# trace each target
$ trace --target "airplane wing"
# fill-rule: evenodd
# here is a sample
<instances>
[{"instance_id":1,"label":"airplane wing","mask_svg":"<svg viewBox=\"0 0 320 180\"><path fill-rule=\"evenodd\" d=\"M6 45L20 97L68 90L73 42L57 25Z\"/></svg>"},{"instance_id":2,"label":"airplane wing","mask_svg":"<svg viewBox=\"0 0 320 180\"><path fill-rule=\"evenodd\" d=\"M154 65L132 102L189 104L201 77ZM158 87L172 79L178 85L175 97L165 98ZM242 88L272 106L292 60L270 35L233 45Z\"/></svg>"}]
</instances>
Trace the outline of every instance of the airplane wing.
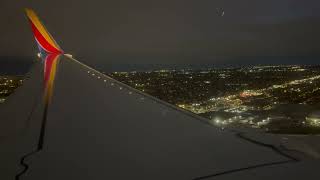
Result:
<instances>
[{"instance_id":1,"label":"airplane wing","mask_svg":"<svg viewBox=\"0 0 320 180\"><path fill-rule=\"evenodd\" d=\"M279 139L275 136L262 134L254 132L243 132L215 127L206 120L190 112L183 110L128 86L79 62L68 55L64 55L62 50L45 29L39 30L35 28L33 32L41 52L46 53L42 60L36 62L28 75L25 84L16 90L1 107L1 153L0 158L1 170L0 175L1 179L41 180L46 179L173 179L278 179L288 178L297 179L320 176L315 170L319 162L296 157L290 153L279 148ZM39 23L35 27L43 27L35 14L32 10L26 10L31 23Z\"/></svg>"}]
</instances>

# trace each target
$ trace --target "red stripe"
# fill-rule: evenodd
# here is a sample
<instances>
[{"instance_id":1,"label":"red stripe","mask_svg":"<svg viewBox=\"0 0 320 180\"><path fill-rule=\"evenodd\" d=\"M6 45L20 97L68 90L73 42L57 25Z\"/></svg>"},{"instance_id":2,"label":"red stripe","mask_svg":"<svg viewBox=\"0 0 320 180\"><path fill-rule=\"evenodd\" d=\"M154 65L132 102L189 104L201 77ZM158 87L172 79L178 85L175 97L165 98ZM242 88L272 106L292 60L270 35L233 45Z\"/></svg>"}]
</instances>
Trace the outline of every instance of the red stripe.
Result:
<instances>
[{"instance_id":1,"label":"red stripe","mask_svg":"<svg viewBox=\"0 0 320 180\"><path fill-rule=\"evenodd\" d=\"M48 88L48 83L50 82L48 82L50 78L50 76L52 69L52 65L55 59L56 55L54 54L52 55L50 54L46 56L45 63L45 68L44 72L45 70L44 74L45 72L44 76L45 88Z\"/></svg>"},{"instance_id":2,"label":"red stripe","mask_svg":"<svg viewBox=\"0 0 320 180\"><path fill-rule=\"evenodd\" d=\"M62 53L62 51L58 49L57 49L50 44L42 35L35 26L32 22L33 21L29 20L35 37L37 40L47 53Z\"/></svg>"},{"instance_id":3,"label":"red stripe","mask_svg":"<svg viewBox=\"0 0 320 180\"><path fill-rule=\"evenodd\" d=\"M44 73L45 71L44 77L45 89L44 94L45 92L44 97L45 105L48 106L48 104L50 101L52 94L53 88L54 78L56 74L55 75L54 69L53 69L59 59L59 54L48 54L45 59L45 68Z\"/></svg>"}]
</instances>

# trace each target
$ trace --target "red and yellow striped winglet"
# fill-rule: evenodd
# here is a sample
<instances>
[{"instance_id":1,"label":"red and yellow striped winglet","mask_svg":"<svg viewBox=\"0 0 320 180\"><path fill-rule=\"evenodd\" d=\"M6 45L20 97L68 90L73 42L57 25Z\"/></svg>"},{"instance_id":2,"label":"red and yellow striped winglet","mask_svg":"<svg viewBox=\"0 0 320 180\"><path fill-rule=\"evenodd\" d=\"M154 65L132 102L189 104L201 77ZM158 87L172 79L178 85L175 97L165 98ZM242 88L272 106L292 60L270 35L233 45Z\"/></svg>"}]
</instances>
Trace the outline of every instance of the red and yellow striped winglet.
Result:
<instances>
[{"instance_id":1,"label":"red and yellow striped winglet","mask_svg":"<svg viewBox=\"0 0 320 180\"><path fill-rule=\"evenodd\" d=\"M43 25L38 17L34 11L30 9L26 8L25 10L31 26L33 33L39 47L47 53L52 54L61 54L64 52L63 51Z\"/></svg>"}]
</instances>

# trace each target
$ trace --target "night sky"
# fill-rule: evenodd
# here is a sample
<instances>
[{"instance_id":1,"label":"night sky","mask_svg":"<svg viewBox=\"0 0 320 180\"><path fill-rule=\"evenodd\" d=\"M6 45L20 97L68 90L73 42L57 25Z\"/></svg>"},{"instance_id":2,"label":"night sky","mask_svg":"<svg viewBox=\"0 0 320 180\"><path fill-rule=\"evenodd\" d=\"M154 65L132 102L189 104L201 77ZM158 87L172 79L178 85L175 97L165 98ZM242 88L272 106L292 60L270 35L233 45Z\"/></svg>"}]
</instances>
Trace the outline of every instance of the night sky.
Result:
<instances>
[{"instance_id":1,"label":"night sky","mask_svg":"<svg viewBox=\"0 0 320 180\"><path fill-rule=\"evenodd\" d=\"M24 6L33 8L38 14L45 25L61 47L80 61L106 71L166 65L170 66L189 65L210 65L214 66L223 65L274 64L295 64L308 63L317 64L320 59L320 0L314 0L178 0L159 1L145 0L94 0L90 1L74 0L62 1L64 0L43 1L29 0L25 2L18 0L1 0L0 5L0 20L2 24L0 30L0 63L17 62L31 62L37 51L29 26L23 11ZM224 7L225 15L221 17L217 15L216 8Z\"/></svg>"}]
</instances>

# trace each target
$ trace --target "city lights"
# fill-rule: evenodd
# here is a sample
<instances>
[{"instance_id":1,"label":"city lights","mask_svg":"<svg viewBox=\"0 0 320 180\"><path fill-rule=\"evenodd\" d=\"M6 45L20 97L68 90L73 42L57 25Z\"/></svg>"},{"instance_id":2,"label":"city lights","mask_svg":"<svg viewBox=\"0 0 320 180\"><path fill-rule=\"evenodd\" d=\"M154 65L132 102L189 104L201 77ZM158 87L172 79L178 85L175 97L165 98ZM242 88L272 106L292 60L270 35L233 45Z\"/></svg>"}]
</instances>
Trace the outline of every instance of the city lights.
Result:
<instances>
[{"instance_id":1,"label":"city lights","mask_svg":"<svg viewBox=\"0 0 320 180\"><path fill-rule=\"evenodd\" d=\"M289 65L287 66L258 66L239 68L210 69L195 71L189 69L177 70L165 70L142 72L117 72L109 75L114 78L131 86L177 106L205 117L211 119L213 124L221 126L236 125L241 125L273 131L301 124L301 128L318 127L320 121L313 119L305 120L309 112L304 110L305 106L312 105L319 102L317 93L320 93L320 67L316 66L305 66ZM291 111L285 115L280 114L288 108L287 104L291 104L297 107L298 111ZM282 128L277 127L280 122ZM301 114L298 117L295 113Z\"/></svg>"},{"instance_id":2,"label":"city lights","mask_svg":"<svg viewBox=\"0 0 320 180\"><path fill-rule=\"evenodd\" d=\"M23 84L23 77L21 76L0 76L0 103L6 102L5 101L6 97L7 97L12 93L13 93L16 88Z\"/></svg>"},{"instance_id":3,"label":"city lights","mask_svg":"<svg viewBox=\"0 0 320 180\"><path fill-rule=\"evenodd\" d=\"M184 109L200 115L209 119L212 124L223 127L226 126L246 126L268 130L268 132L279 131L293 127L306 128L319 128L320 133L320 117L314 113L320 110L315 105L319 103L320 85L320 67L316 66L256 66L252 67L217 69L212 69L197 71L186 69L180 71L174 70L166 70L142 72L116 72L108 75L143 92L151 95ZM0 103L5 102L6 97L10 95L13 91L23 83L23 78L16 76L0 76ZM108 81L97 74L90 71L86 71L89 75L94 76L106 83ZM116 86L119 90L123 90L123 86ZM110 86L114 86L115 82L110 82ZM133 91L128 91L128 95L132 95ZM145 100L142 96L139 100Z\"/></svg>"}]
</instances>

